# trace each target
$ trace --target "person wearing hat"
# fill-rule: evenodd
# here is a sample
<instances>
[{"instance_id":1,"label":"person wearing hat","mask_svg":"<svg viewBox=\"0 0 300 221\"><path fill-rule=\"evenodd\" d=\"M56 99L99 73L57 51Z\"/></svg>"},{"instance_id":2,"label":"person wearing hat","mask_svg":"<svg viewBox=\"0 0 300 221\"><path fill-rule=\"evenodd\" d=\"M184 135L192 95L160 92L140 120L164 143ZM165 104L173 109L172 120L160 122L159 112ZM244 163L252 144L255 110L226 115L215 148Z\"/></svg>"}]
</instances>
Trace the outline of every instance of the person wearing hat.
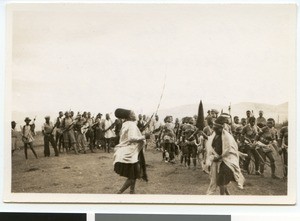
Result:
<instances>
[{"instance_id":1,"label":"person wearing hat","mask_svg":"<svg viewBox=\"0 0 300 221\"><path fill-rule=\"evenodd\" d=\"M56 119L55 128L56 126L56 131L55 138L56 146L58 147L59 151L60 153L61 151L61 147L64 148L63 136L62 129L62 125L63 117L64 115L62 111L59 111L59 115Z\"/></svg>"},{"instance_id":2,"label":"person wearing hat","mask_svg":"<svg viewBox=\"0 0 300 221\"><path fill-rule=\"evenodd\" d=\"M228 183L232 181L237 182L239 188L243 190L244 178L241 172L239 165L239 156L238 147L236 142L233 137L228 131L224 130L224 125L227 119L223 116L219 116L215 121L213 126L214 132L208 139L207 144L207 161L206 166L209 167L210 173L210 184L208 189L207 194L211 194L215 192L218 185L221 195L228 195L230 194L227 188Z\"/></svg>"},{"instance_id":3,"label":"person wearing hat","mask_svg":"<svg viewBox=\"0 0 300 221\"><path fill-rule=\"evenodd\" d=\"M146 171L145 157L144 159L143 149L145 144L145 137L141 133L135 122L137 117L133 111L119 108L115 112L115 116L123 120L122 128L120 135L120 143L115 147L114 160L113 164L114 166L114 171L121 176L126 177L127 179L122 187L117 193L120 194L130 187L130 194L135 194L135 187L136 179L141 178L148 182Z\"/></svg>"},{"instance_id":4,"label":"person wearing hat","mask_svg":"<svg viewBox=\"0 0 300 221\"><path fill-rule=\"evenodd\" d=\"M259 112L259 117L258 117L256 122L258 127L260 128L264 128L262 127L266 126L267 122L265 118L263 116L263 112L261 109Z\"/></svg>"},{"instance_id":5,"label":"person wearing hat","mask_svg":"<svg viewBox=\"0 0 300 221\"><path fill-rule=\"evenodd\" d=\"M16 123L17 122L13 121L11 123L11 140L12 154L12 156L14 152L17 148L17 146L18 132L16 130Z\"/></svg>"},{"instance_id":6,"label":"person wearing hat","mask_svg":"<svg viewBox=\"0 0 300 221\"><path fill-rule=\"evenodd\" d=\"M55 156L59 156L59 153L57 148L56 143L54 139L53 130L54 132L54 126L52 122L50 120L50 116L45 116L45 122L42 127L42 132L44 136L44 156L46 157L50 157L50 151L49 144L50 142L54 150L55 154Z\"/></svg>"},{"instance_id":7,"label":"person wearing hat","mask_svg":"<svg viewBox=\"0 0 300 221\"><path fill-rule=\"evenodd\" d=\"M231 115L230 115L226 113L223 113L219 116L223 116L225 120L224 125L223 125L225 130L227 130L231 135L232 133L232 122Z\"/></svg>"},{"instance_id":8,"label":"person wearing hat","mask_svg":"<svg viewBox=\"0 0 300 221\"><path fill-rule=\"evenodd\" d=\"M22 131L22 139L24 143L24 151L26 160L28 159L27 150L28 146L30 148L37 160L38 158L38 157L35 151L33 146L34 136L33 125L30 125L31 119L28 117L26 117L24 121L25 121L26 125L23 126Z\"/></svg>"},{"instance_id":9,"label":"person wearing hat","mask_svg":"<svg viewBox=\"0 0 300 221\"><path fill-rule=\"evenodd\" d=\"M213 119L214 122L217 118L219 113L219 111L215 109L212 109L211 112L211 116Z\"/></svg>"}]
</instances>

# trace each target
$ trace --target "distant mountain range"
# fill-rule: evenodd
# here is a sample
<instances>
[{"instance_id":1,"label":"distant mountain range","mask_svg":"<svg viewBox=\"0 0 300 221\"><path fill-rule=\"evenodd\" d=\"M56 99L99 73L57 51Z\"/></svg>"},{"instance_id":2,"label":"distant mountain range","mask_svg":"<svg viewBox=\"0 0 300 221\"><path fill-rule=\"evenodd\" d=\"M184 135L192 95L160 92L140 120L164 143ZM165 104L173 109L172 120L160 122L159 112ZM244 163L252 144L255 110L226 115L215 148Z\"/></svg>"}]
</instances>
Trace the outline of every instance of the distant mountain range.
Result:
<instances>
[{"instance_id":1,"label":"distant mountain range","mask_svg":"<svg viewBox=\"0 0 300 221\"><path fill-rule=\"evenodd\" d=\"M263 110L265 118L269 118L270 117L274 118L276 122L282 122L288 119L288 102L282 104L276 105L265 104L259 103L245 102L241 102L243 103L231 104L231 112L232 116L238 115L240 118L245 117L247 110L253 111L254 116L257 117L259 110ZM12 111L12 119L17 122L17 129L20 130L20 125L24 125L24 120L27 116L33 119L37 115L36 126L37 130L41 130L42 125L44 122L44 117L49 114L53 123L58 115L58 112L48 112L44 111L36 112L30 112ZM197 114L198 110L198 104L190 104L186 105L183 105L171 108L163 109L159 110L158 114L161 120L167 115L171 115L175 118L181 118L187 116L193 116ZM204 110L206 115L207 110L216 109L220 112L223 110L223 112L228 113L228 106L224 106L215 104L203 103Z\"/></svg>"},{"instance_id":2,"label":"distant mountain range","mask_svg":"<svg viewBox=\"0 0 300 221\"><path fill-rule=\"evenodd\" d=\"M276 122L282 122L288 119L288 102L277 105L273 105L260 103L242 102L243 103L231 104L231 112L232 116L238 116L241 118L246 116L246 111L248 110L253 111L253 116L257 117L260 110L263 110L265 118L270 118L270 117L274 118ZM187 116L193 116L197 114L198 110L198 104L190 104L188 105L183 105L171 108L166 109L162 109L158 111L158 115L162 118L168 115L171 115L175 117L181 118ZM207 111L212 109L216 109L220 112L223 110L224 113L228 113L228 109L229 105L225 106L215 104L203 103L204 111L206 116Z\"/></svg>"}]
</instances>

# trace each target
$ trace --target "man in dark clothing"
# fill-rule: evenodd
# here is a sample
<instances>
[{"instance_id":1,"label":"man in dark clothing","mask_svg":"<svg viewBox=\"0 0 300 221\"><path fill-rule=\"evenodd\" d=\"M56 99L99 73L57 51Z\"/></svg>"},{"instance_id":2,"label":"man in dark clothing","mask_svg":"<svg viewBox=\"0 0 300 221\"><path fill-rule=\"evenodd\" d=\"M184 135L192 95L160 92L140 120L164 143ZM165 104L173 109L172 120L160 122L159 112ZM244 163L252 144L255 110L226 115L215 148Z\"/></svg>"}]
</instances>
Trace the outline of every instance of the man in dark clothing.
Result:
<instances>
[{"instance_id":1,"label":"man in dark clothing","mask_svg":"<svg viewBox=\"0 0 300 221\"><path fill-rule=\"evenodd\" d=\"M52 133L53 133L54 127L52 122L50 122L50 116L46 116L45 119L46 122L44 124L42 128L42 132L44 136L44 156L46 157L50 157L50 151L49 144L50 142L54 150L55 154L55 156L59 156L59 154L54 137Z\"/></svg>"},{"instance_id":2,"label":"man in dark clothing","mask_svg":"<svg viewBox=\"0 0 300 221\"><path fill-rule=\"evenodd\" d=\"M137 127L141 130L145 125L145 121L144 123L143 117L140 113L138 116Z\"/></svg>"},{"instance_id":3,"label":"man in dark clothing","mask_svg":"<svg viewBox=\"0 0 300 221\"><path fill-rule=\"evenodd\" d=\"M118 118L115 120L115 135L116 133L115 145L118 145L120 140L120 133L122 126L122 120Z\"/></svg>"},{"instance_id":4,"label":"man in dark clothing","mask_svg":"<svg viewBox=\"0 0 300 221\"><path fill-rule=\"evenodd\" d=\"M64 115L62 111L61 112L60 110L59 115L56 120L55 127L56 125L56 130L55 139L56 145L59 149L59 152L61 152L61 148L62 146L64 150L64 143L63 138L62 127L63 115Z\"/></svg>"}]
</instances>

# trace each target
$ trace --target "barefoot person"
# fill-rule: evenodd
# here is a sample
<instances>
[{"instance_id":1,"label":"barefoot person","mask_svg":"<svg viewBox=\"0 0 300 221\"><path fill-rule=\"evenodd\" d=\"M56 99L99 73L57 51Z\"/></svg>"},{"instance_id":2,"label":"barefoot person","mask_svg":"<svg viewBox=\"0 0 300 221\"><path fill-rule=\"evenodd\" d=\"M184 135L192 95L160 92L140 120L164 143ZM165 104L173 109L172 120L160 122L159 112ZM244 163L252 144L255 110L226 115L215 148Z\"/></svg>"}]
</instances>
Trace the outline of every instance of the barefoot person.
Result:
<instances>
[{"instance_id":1,"label":"barefoot person","mask_svg":"<svg viewBox=\"0 0 300 221\"><path fill-rule=\"evenodd\" d=\"M141 178L147 181L147 177L146 173L145 162L143 151L143 148L145 144L145 137L142 135L135 122L136 118L134 111L123 109L118 109L114 112L116 117L124 120L120 134L120 143L115 147L114 162L114 171L121 176L127 177L127 179L122 187L117 193L120 194L130 187L130 194L135 194L135 187L136 179Z\"/></svg>"},{"instance_id":2,"label":"barefoot person","mask_svg":"<svg viewBox=\"0 0 300 221\"><path fill-rule=\"evenodd\" d=\"M261 159L260 162L260 172L262 177L264 177L264 170L266 162L266 158L268 158L270 162L271 172L271 176L274 180L279 178L275 175L276 168L274 155L278 148L277 147L277 130L274 128L275 122L273 118L269 118L267 121L267 126L263 127L256 137L256 148L258 152Z\"/></svg>"},{"instance_id":3,"label":"barefoot person","mask_svg":"<svg viewBox=\"0 0 300 221\"><path fill-rule=\"evenodd\" d=\"M220 195L230 195L227 186L231 181L237 182L239 188L243 189L244 179L239 166L239 158L238 147L232 135L223 128L224 122L226 121L226 117L220 116L215 120L213 130L214 128L214 133L208 138L207 145L208 150L207 161L206 165L210 167L210 184L208 189L207 194L212 194L216 189L218 185L220 189Z\"/></svg>"},{"instance_id":4,"label":"barefoot person","mask_svg":"<svg viewBox=\"0 0 300 221\"><path fill-rule=\"evenodd\" d=\"M28 146L31 149L35 157L38 158L38 157L34 149L33 149L34 133L34 122L33 124L29 124L31 121L32 120L28 117L26 117L24 121L25 121L26 125L23 126L22 133L22 140L24 144L24 151L26 160L28 159L27 150Z\"/></svg>"}]
</instances>

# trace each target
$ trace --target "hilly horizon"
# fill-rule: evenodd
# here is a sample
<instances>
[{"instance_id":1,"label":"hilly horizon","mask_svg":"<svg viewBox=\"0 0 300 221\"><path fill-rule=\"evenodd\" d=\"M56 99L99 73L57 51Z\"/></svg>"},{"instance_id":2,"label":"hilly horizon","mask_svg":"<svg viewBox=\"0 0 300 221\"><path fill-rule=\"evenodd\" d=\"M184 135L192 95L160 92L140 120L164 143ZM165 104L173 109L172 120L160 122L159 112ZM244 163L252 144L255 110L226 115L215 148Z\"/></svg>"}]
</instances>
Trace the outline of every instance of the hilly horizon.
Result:
<instances>
[{"instance_id":1,"label":"hilly horizon","mask_svg":"<svg viewBox=\"0 0 300 221\"><path fill-rule=\"evenodd\" d=\"M260 110L263 110L265 118L274 118L276 122L282 122L288 120L288 102L283 103L276 105L260 103L246 102L242 102L231 105L231 116L238 116L241 118L246 116L246 111L249 110L252 112L255 117L257 117ZM193 116L197 114L198 110L198 104L186 104L188 105L183 105L171 108L163 109L158 111L158 116L164 116L171 115L175 117L181 118L187 116ZM228 106L212 104L208 103L203 103L203 107L206 116L207 111L213 109L217 109L221 113L222 109L224 113L229 113L228 109L229 105Z\"/></svg>"},{"instance_id":2,"label":"hilly horizon","mask_svg":"<svg viewBox=\"0 0 300 221\"><path fill-rule=\"evenodd\" d=\"M240 118L245 117L247 110L253 111L254 116L257 117L259 110L263 110L265 118L274 118L276 122L282 123L284 121L288 120L288 102L283 103L278 105L266 104L262 103L244 102L239 103L231 105L231 112L232 116L239 116ZM17 130L20 130L20 125L24 125L24 120L27 116L33 119L36 115L36 127L39 131L44 121L44 117L48 114L51 118L52 123L58 115L58 111L54 113L54 112L39 111L37 112L30 112L12 111L12 120L17 121ZM186 105L182 105L170 108L162 109L158 111L158 116L159 114L161 121L166 115L171 115L175 118L180 118L187 116L193 116L197 114L198 110L198 104L188 104ZM206 116L207 111L213 109L217 109L220 113L222 109L224 113L228 113L228 106L207 103L203 103L204 111ZM150 115L153 113L149 113L149 117ZM110 116L113 118L115 116Z\"/></svg>"}]
</instances>

